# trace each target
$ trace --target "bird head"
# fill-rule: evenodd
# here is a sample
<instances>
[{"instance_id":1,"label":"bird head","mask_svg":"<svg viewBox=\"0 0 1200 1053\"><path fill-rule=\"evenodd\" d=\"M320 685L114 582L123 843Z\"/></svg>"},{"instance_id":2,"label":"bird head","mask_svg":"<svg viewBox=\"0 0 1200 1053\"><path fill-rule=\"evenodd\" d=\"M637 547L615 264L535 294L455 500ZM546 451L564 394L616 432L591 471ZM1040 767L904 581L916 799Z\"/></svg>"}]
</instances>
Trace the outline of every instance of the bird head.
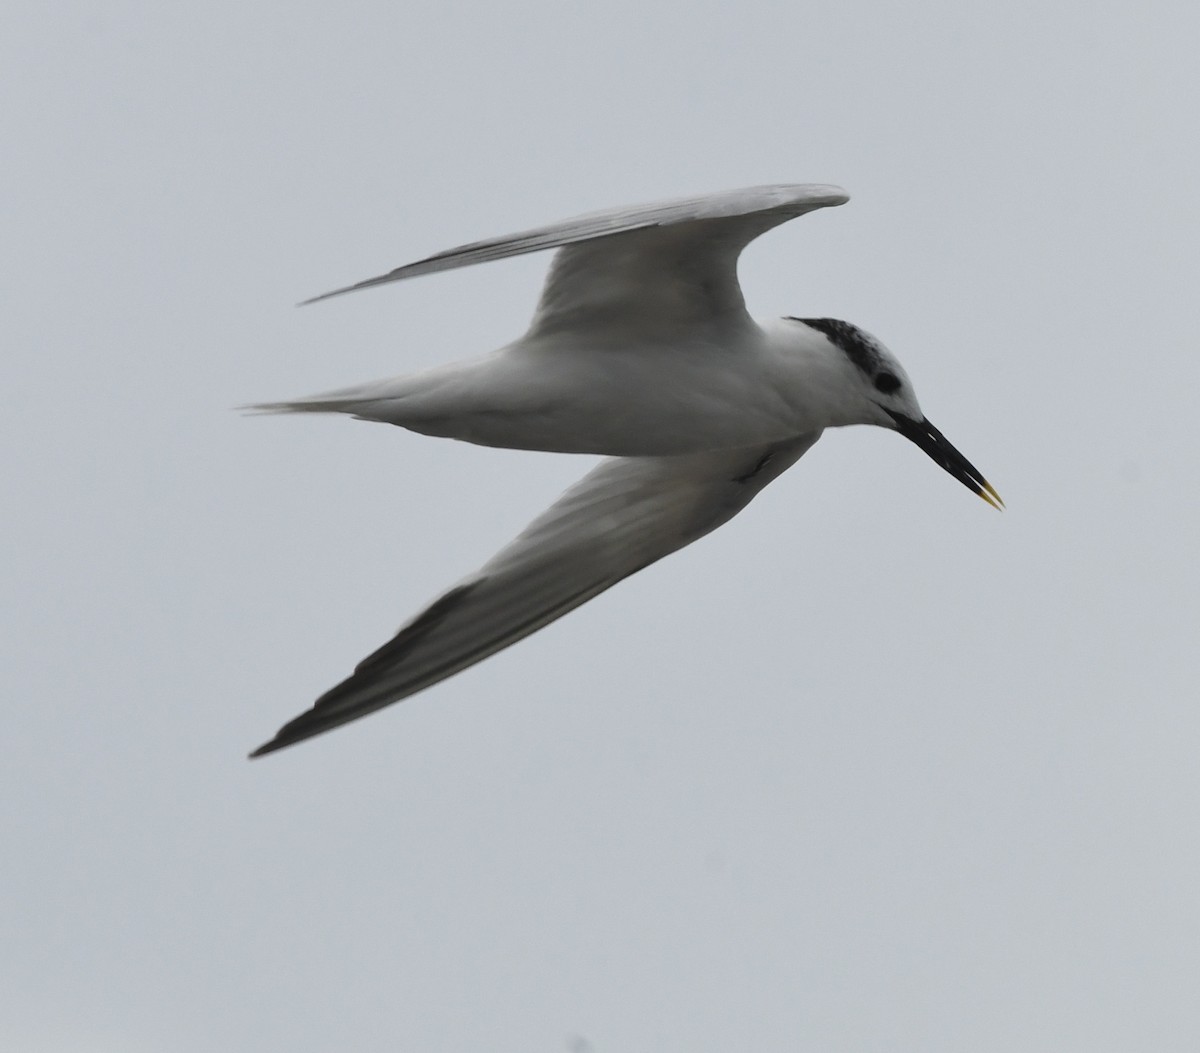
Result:
<instances>
[{"instance_id":1,"label":"bird head","mask_svg":"<svg viewBox=\"0 0 1200 1053\"><path fill-rule=\"evenodd\" d=\"M875 424L898 432L916 445L948 473L994 507L1002 509L1003 503L998 494L982 475L945 437L925 416L920 407L906 372L888 349L875 337L850 323L834 319L793 319L822 334L831 346L843 356L848 368L845 372L848 386L844 393L857 423Z\"/></svg>"}]
</instances>

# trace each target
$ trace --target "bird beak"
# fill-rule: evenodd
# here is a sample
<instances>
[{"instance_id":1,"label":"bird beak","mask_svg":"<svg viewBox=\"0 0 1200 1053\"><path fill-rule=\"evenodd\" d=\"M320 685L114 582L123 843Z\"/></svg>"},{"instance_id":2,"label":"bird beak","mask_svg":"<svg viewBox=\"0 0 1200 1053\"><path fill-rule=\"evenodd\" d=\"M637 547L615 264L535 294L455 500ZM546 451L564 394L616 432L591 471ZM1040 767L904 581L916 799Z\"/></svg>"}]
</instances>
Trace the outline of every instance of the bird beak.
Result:
<instances>
[{"instance_id":1,"label":"bird beak","mask_svg":"<svg viewBox=\"0 0 1200 1053\"><path fill-rule=\"evenodd\" d=\"M894 420L896 430L914 443L947 472L994 507L1000 510L1004 508L1003 501L995 490L975 467L947 440L943 434L926 419L916 421L883 407Z\"/></svg>"}]
</instances>

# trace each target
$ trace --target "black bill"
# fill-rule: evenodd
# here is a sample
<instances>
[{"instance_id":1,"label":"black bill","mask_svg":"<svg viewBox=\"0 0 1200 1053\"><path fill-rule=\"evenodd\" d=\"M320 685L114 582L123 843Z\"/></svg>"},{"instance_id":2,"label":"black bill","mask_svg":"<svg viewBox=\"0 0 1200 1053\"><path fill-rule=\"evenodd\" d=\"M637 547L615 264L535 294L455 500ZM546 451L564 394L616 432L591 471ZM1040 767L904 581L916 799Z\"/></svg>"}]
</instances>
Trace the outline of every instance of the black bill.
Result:
<instances>
[{"instance_id":1,"label":"black bill","mask_svg":"<svg viewBox=\"0 0 1200 1053\"><path fill-rule=\"evenodd\" d=\"M926 419L916 421L883 407L894 420L897 430L921 449L932 459L952 476L997 509L1003 509L1003 502L995 490L975 467L947 440L943 434Z\"/></svg>"}]
</instances>

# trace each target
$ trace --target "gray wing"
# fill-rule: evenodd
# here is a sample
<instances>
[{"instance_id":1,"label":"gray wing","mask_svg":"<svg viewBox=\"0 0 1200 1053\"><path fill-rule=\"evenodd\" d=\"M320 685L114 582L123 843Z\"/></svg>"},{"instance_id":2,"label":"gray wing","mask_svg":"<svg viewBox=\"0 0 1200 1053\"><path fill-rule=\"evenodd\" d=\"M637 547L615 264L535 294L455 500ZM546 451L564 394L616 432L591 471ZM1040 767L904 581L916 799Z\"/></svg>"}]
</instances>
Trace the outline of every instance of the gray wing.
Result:
<instances>
[{"instance_id":1,"label":"gray wing","mask_svg":"<svg viewBox=\"0 0 1200 1053\"><path fill-rule=\"evenodd\" d=\"M351 676L318 699L312 708L282 727L274 738L250 754L254 757L278 750L373 712L431 686L535 632L633 573L694 541L732 518L762 489L804 454L821 434L816 431L773 446L667 458L615 458L603 461L479 570L440 597L381 648L362 661Z\"/></svg>"},{"instance_id":2,"label":"gray wing","mask_svg":"<svg viewBox=\"0 0 1200 1053\"><path fill-rule=\"evenodd\" d=\"M576 317L572 312L617 309L631 296L642 307L712 311L744 310L736 276L736 258L749 242L772 227L816 209L845 203L849 196L839 187L815 184L765 186L597 212L536 229L464 245L302 302L311 303L344 293L437 272L563 246L573 246L559 254L545 289L535 325L552 326L556 316Z\"/></svg>"}]
</instances>

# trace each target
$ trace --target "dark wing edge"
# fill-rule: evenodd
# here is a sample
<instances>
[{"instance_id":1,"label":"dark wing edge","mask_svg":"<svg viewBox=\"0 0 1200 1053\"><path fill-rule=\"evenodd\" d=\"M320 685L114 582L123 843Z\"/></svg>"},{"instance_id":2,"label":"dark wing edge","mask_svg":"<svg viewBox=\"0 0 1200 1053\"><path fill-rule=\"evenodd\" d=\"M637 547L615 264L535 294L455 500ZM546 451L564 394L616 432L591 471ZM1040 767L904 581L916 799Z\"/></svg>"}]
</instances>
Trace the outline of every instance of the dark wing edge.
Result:
<instances>
[{"instance_id":1,"label":"dark wing edge","mask_svg":"<svg viewBox=\"0 0 1200 1053\"><path fill-rule=\"evenodd\" d=\"M428 274L521 255L649 227L672 225L697 220L746 216L777 210L789 219L820 208L844 204L850 197L839 187L822 184L774 184L643 205L594 212L538 228L458 246L388 272L302 301L299 307L360 290Z\"/></svg>"},{"instance_id":2,"label":"dark wing edge","mask_svg":"<svg viewBox=\"0 0 1200 1053\"><path fill-rule=\"evenodd\" d=\"M815 442L820 432L766 447L668 458L610 458L597 466L474 575L442 595L389 641L358 664L353 674L319 698L311 708L283 726L274 738L249 754L254 759L325 732L408 697L475 664L537 631L634 573L707 534L741 511L766 485L789 467Z\"/></svg>"}]
</instances>

